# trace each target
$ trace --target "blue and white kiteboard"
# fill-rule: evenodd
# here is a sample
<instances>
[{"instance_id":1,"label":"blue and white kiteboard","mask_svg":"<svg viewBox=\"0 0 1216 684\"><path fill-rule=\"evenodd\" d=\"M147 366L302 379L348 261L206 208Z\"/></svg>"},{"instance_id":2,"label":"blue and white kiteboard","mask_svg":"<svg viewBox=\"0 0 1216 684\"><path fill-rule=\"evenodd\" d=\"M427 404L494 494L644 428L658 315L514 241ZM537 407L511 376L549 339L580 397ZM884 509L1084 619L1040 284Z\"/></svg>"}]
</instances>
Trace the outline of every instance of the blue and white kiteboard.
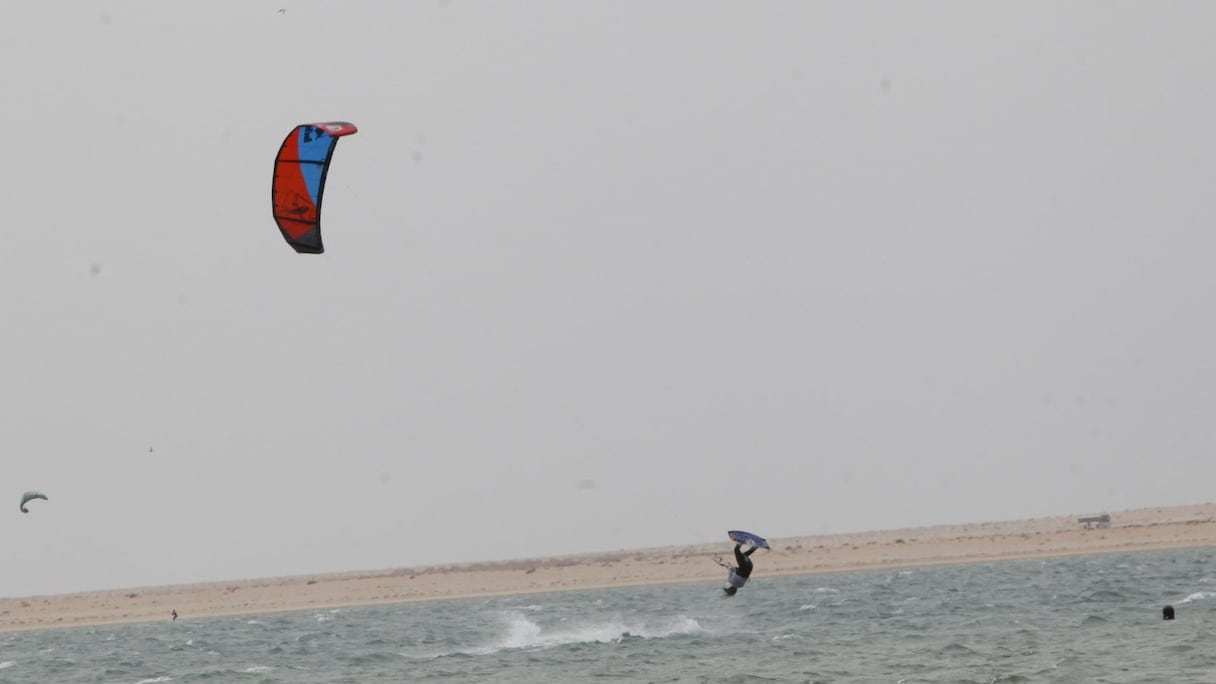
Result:
<instances>
[{"instance_id":1,"label":"blue and white kiteboard","mask_svg":"<svg viewBox=\"0 0 1216 684\"><path fill-rule=\"evenodd\" d=\"M757 548L769 549L770 548L766 540L762 537L748 532L737 530L728 531L728 537L737 544L747 544Z\"/></svg>"}]
</instances>

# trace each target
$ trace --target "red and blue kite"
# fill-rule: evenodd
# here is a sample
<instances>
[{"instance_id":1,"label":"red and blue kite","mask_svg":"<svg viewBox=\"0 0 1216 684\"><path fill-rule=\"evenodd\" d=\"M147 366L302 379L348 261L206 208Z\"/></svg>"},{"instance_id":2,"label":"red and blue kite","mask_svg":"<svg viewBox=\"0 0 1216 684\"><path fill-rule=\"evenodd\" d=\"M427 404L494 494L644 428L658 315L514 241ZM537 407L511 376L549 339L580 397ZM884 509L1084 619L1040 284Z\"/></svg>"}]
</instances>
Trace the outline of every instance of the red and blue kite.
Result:
<instances>
[{"instance_id":1,"label":"red and blue kite","mask_svg":"<svg viewBox=\"0 0 1216 684\"><path fill-rule=\"evenodd\" d=\"M356 126L346 122L326 122L299 125L290 132L282 144L276 157L272 185L272 207L275 220L285 240L299 253L318 254L324 252L320 229L320 215L324 188L331 158L338 138L356 133Z\"/></svg>"}]
</instances>

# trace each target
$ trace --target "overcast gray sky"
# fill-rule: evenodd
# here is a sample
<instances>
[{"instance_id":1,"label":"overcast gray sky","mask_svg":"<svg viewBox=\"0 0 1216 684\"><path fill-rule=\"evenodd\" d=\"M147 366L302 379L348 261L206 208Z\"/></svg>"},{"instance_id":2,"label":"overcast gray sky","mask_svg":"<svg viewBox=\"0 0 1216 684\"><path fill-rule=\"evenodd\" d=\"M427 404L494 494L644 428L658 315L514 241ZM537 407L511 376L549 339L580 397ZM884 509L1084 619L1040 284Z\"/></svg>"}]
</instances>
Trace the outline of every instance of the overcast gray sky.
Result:
<instances>
[{"instance_id":1,"label":"overcast gray sky","mask_svg":"<svg viewBox=\"0 0 1216 684\"><path fill-rule=\"evenodd\" d=\"M10 595L477 560L720 540L736 526L775 537L1211 501L1216 421L1214 226L1216 6L1199 2L469 2L116 2L30 0L6 6L0 34L0 83L8 132L0 165L3 478L11 506L0 525L9 553L0 594ZM269 213L271 161L286 132L299 122L351 120L361 132L339 142L324 201L325 255L298 256L282 241ZM22 516L16 502L26 488L51 496Z\"/></svg>"}]
</instances>

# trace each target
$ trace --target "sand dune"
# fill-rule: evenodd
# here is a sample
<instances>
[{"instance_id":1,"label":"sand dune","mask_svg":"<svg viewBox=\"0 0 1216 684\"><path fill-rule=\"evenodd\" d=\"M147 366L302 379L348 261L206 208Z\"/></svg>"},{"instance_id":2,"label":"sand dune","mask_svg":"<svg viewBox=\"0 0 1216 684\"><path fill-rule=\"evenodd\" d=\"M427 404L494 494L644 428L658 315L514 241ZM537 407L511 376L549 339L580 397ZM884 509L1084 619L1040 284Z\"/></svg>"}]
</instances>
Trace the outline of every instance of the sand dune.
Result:
<instances>
[{"instance_id":1,"label":"sand dune","mask_svg":"<svg viewBox=\"0 0 1216 684\"><path fill-rule=\"evenodd\" d=\"M173 609L184 619L454 598L723 579L723 570L711 561L717 556L729 557L730 547L725 543L666 547L532 559L244 580L199 584L134 588L87 593L0 599L0 631L166 620ZM1012 521L772 539L773 550L756 554L756 581L768 576L849 570L1192 547L1216 546L1216 503L1134 510L1112 513L1109 528L1083 529L1075 515Z\"/></svg>"}]
</instances>

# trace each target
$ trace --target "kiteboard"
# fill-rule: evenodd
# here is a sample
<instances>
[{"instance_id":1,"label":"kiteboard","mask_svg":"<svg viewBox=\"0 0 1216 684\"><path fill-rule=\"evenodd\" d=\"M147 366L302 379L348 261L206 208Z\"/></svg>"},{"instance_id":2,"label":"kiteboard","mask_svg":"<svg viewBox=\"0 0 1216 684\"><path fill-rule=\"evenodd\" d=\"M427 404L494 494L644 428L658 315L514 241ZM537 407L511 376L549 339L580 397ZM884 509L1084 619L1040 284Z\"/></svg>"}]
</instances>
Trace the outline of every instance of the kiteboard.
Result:
<instances>
[{"instance_id":1,"label":"kiteboard","mask_svg":"<svg viewBox=\"0 0 1216 684\"><path fill-rule=\"evenodd\" d=\"M728 531L728 537L737 544L747 544L757 548L770 549L769 545L764 538L749 532L737 530Z\"/></svg>"}]
</instances>

